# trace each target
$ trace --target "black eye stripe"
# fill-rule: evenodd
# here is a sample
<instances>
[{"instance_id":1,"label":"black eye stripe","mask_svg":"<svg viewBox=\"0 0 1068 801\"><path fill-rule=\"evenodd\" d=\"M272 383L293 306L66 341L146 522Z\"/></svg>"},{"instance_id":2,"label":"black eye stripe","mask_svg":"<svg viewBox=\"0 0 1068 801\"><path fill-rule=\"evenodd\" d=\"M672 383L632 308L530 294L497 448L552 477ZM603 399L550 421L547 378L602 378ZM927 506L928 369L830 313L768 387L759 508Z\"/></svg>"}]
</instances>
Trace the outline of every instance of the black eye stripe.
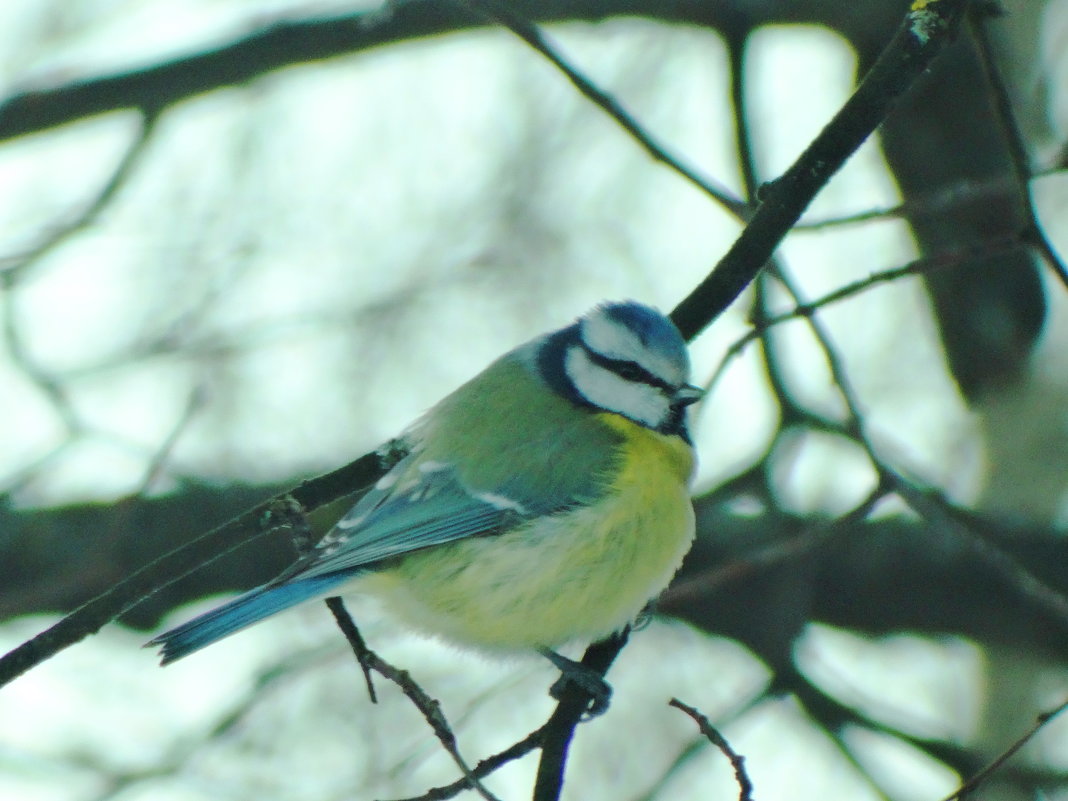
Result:
<instances>
[{"instance_id":1,"label":"black eye stripe","mask_svg":"<svg viewBox=\"0 0 1068 801\"><path fill-rule=\"evenodd\" d=\"M674 392L675 388L651 373L634 361L610 358L594 351L583 342L581 343L591 362L618 375L625 380L643 383L669 393Z\"/></svg>"}]
</instances>

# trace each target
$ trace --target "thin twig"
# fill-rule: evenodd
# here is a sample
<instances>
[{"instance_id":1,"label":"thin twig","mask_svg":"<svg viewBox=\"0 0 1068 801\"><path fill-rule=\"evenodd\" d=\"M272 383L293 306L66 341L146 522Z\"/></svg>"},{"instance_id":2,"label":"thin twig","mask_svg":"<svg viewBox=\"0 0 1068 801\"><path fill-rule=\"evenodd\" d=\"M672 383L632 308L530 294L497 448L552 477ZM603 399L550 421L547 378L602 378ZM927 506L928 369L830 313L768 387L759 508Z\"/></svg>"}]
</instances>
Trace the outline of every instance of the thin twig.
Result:
<instances>
[{"instance_id":1,"label":"thin twig","mask_svg":"<svg viewBox=\"0 0 1068 801\"><path fill-rule=\"evenodd\" d=\"M339 627L352 648L364 672L373 700L374 692L368 671L373 670L398 686L404 694L419 710L439 741L458 767L465 778L467 786L475 790L487 801L500 801L481 782L466 763L459 751L456 738L442 710L439 702L426 693L407 671L396 668L367 647L352 618L340 597L326 598L326 603Z\"/></svg>"},{"instance_id":2,"label":"thin twig","mask_svg":"<svg viewBox=\"0 0 1068 801\"><path fill-rule=\"evenodd\" d=\"M910 195L897 205L857 212L837 215L823 219L800 221L793 229L811 231L868 222L881 219L930 217L950 211L959 205L998 201L1010 192L1017 193L1019 185L1002 177L989 180L980 180L968 178L940 187L936 190ZM1053 174L1058 170L1047 170L1042 174Z\"/></svg>"},{"instance_id":3,"label":"thin twig","mask_svg":"<svg viewBox=\"0 0 1068 801\"><path fill-rule=\"evenodd\" d=\"M492 773L504 765L522 757L541 746L548 723L529 733L526 737L503 750L480 761L470 772L473 777L482 778ZM443 801L452 797L469 788L469 780L465 777L451 784L433 788L419 796L400 801Z\"/></svg>"},{"instance_id":4,"label":"thin twig","mask_svg":"<svg viewBox=\"0 0 1068 801\"><path fill-rule=\"evenodd\" d=\"M977 789L987 778L999 769L1026 744L1037 735L1039 731L1068 708L1068 699L1052 710L1038 715L1035 724L1009 747L985 767L962 784L957 790L945 797L942 801L951 801L963 797Z\"/></svg>"},{"instance_id":5,"label":"thin twig","mask_svg":"<svg viewBox=\"0 0 1068 801\"><path fill-rule=\"evenodd\" d=\"M137 490L134 494L140 496L145 495L162 472L166 462L182 433L186 431L196 414L204 406L205 398L205 393L202 387L195 387L190 395L180 416L153 455Z\"/></svg>"},{"instance_id":6,"label":"thin twig","mask_svg":"<svg viewBox=\"0 0 1068 801\"><path fill-rule=\"evenodd\" d=\"M713 726L709 719L695 708L688 705L673 697L670 701L669 705L680 710L694 720L702 734L728 759L734 771L735 778L739 788L739 801L753 801L753 785L745 769L743 756L739 755L730 745L726 738Z\"/></svg>"},{"instance_id":7,"label":"thin twig","mask_svg":"<svg viewBox=\"0 0 1068 801\"><path fill-rule=\"evenodd\" d=\"M1009 91L995 60L986 25L991 13L987 4L978 3L973 5L968 15L971 32L975 40L980 58L980 62L994 102L994 110L1007 142L1011 160L1018 183L1020 200L1026 205L1030 222L1027 234L1061 283L1068 287L1068 267L1048 239L1039 219L1029 187L1033 174L1023 135L1016 120Z\"/></svg>"},{"instance_id":8,"label":"thin twig","mask_svg":"<svg viewBox=\"0 0 1068 801\"><path fill-rule=\"evenodd\" d=\"M13 282L17 272L13 269L6 272L0 272L0 334L10 360L16 369L46 398L65 428L66 439L71 440L84 429L84 425L71 398L67 387L53 374L44 368L33 355L32 350L27 345L24 331L20 324L22 320L17 295L13 288Z\"/></svg>"},{"instance_id":9,"label":"thin twig","mask_svg":"<svg viewBox=\"0 0 1068 801\"><path fill-rule=\"evenodd\" d=\"M757 548L726 563L700 571L674 583L660 596L660 609L678 609L694 605L731 582L781 563L813 552L836 538L851 532L853 526L865 520L879 503L889 494L890 488L881 482L864 500L848 513L837 518L812 524L799 533L781 541Z\"/></svg>"},{"instance_id":10,"label":"thin twig","mask_svg":"<svg viewBox=\"0 0 1068 801\"><path fill-rule=\"evenodd\" d=\"M994 256L1013 252L1026 245L1017 235L992 241L985 241L965 248L934 254L920 258L899 267L873 272L866 277L844 285L814 300L798 304L789 311L768 317L758 322L729 346L705 385L710 390L719 382L731 361L739 356L750 344L759 339L768 329L812 315L822 308L851 298L886 283L894 282L906 277L958 266L980 257Z\"/></svg>"},{"instance_id":11,"label":"thin twig","mask_svg":"<svg viewBox=\"0 0 1068 801\"><path fill-rule=\"evenodd\" d=\"M668 148L643 127L633 115L625 109L618 99L597 85L570 63L548 39L538 26L501 4L487 0L459 0L465 5L505 27L539 53L564 74L580 93L614 120L657 162L664 164L737 217L744 219L752 212L750 206L737 198L725 187L699 175L696 169L684 163L680 156L669 153Z\"/></svg>"},{"instance_id":12,"label":"thin twig","mask_svg":"<svg viewBox=\"0 0 1068 801\"><path fill-rule=\"evenodd\" d=\"M373 665L371 657L372 653L366 644L361 634L339 598L333 597L326 599L326 603L350 646L364 675L370 701L374 704L378 703L377 695L373 682L372 675Z\"/></svg>"},{"instance_id":13,"label":"thin twig","mask_svg":"<svg viewBox=\"0 0 1068 801\"><path fill-rule=\"evenodd\" d=\"M147 110L141 110L140 123L136 134L108 179L92 199L77 215L50 231L37 243L18 254L0 257L0 279L6 289L12 287L19 276L74 235L92 225L126 183L147 147L156 128L158 115Z\"/></svg>"}]
</instances>

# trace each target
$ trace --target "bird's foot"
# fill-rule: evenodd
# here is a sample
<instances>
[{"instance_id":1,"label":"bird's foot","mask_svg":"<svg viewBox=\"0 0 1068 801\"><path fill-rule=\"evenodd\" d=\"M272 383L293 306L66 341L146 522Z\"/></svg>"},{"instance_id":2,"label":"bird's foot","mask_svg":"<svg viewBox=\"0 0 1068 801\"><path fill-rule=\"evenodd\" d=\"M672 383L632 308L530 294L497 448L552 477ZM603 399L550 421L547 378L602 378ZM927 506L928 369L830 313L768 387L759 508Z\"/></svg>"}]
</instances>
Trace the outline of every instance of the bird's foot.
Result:
<instances>
[{"instance_id":1,"label":"bird's foot","mask_svg":"<svg viewBox=\"0 0 1068 801\"><path fill-rule=\"evenodd\" d=\"M560 678L550 687L549 694L559 702L569 686L575 686L588 696L588 705L583 717L588 720L603 714L608 709L613 689L601 675L589 667L549 649L542 649L541 653L553 663L561 672Z\"/></svg>"}]
</instances>

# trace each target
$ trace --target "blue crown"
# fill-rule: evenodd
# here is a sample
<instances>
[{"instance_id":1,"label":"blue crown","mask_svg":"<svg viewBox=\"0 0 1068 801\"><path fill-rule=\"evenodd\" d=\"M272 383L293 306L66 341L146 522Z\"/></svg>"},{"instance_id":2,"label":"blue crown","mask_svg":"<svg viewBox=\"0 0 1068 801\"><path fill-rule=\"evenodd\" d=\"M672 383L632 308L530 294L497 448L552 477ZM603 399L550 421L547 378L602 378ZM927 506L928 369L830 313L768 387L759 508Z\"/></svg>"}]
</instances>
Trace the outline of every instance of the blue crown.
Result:
<instances>
[{"instance_id":1,"label":"blue crown","mask_svg":"<svg viewBox=\"0 0 1068 801\"><path fill-rule=\"evenodd\" d=\"M652 350L663 353L671 358L684 362L688 360L686 344L678 330L670 320L655 309L635 301L622 301L602 304L599 308L606 316L623 325L635 333L643 344Z\"/></svg>"}]
</instances>

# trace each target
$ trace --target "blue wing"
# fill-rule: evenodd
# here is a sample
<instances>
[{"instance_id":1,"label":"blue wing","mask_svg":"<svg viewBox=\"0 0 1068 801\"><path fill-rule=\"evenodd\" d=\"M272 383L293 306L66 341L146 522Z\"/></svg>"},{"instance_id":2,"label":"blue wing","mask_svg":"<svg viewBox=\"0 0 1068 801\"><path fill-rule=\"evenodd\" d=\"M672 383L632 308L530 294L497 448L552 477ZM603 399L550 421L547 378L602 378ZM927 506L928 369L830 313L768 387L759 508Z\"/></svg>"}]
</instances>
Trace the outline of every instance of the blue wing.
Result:
<instances>
[{"instance_id":1,"label":"blue wing","mask_svg":"<svg viewBox=\"0 0 1068 801\"><path fill-rule=\"evenodd\" d=\"M450 464L418 460L417 454L401 463L343 517L312 553L281 578L320 576L341 571L350 571L416 550L468 537L495 534L543 510L531 510L519 502L499 494L473 491L464 485Z\"/></svg>"},{"instance_id":2,"label":"blue wing","mask_svg":"<svg viewBox=\"0 0 1068 801\"><path fill-rule=\"evenodd\" d=\"M325 597L359 573L378 562L404 553L468 537L496 534L525 519L531 513L520 504L501 495L473 492L464 487L449 464L422 461L414 454L402 461L346 514L314 550L274 580L151 640L148 645L161 647L162 665L172 662L281 611L316 597Z\"/></svg>"}]
</instances>

